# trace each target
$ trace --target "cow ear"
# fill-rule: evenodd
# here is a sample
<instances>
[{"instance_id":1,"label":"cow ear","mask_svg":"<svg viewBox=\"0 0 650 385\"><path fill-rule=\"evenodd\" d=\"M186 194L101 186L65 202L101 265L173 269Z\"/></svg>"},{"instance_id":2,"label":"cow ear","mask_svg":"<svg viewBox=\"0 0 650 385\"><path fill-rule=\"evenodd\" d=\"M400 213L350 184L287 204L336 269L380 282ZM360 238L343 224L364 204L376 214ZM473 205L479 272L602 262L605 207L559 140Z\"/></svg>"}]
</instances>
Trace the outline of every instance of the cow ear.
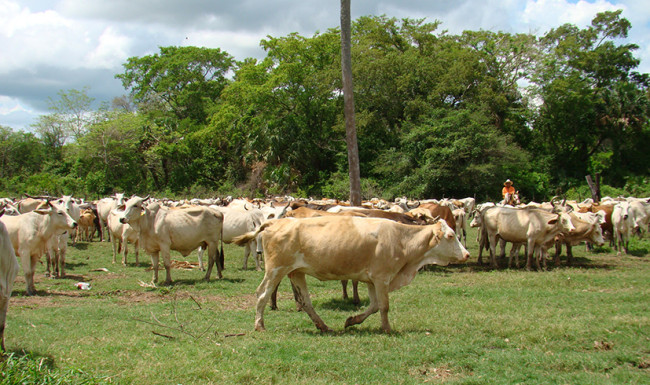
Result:
<instances>
[{"instance_id":1,"label":"cow ear","mask_svg":"<svg viewBox=\"0 0 650 385\"><path fill-rule=\"evenodd\" d=\"M49 215L52 211L53 210L51 207L46 209L42 208L39 208L33 211L34 212L41 215Z\"/></svg>"},{"instance_id":2,"label":"cow ear","mask_svg":"<svg viewBox=\"0 0 650 385\"><path fill-rule=\"evenodd\" d=\"M558 218L554 218L556 219L552 219L548 221L549 226L550 225L554 225L558 222Z\"/></svg>"}]
</instances>

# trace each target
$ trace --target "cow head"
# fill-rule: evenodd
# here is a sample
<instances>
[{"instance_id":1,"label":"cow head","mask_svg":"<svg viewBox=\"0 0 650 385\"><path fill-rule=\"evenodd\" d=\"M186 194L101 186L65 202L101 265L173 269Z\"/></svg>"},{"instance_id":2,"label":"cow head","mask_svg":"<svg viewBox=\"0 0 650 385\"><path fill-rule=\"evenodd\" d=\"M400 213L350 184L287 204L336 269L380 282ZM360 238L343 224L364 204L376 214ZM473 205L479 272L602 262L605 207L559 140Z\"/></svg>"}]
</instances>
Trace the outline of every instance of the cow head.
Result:
<instances>
[{"instance_id":1,"label":"cow head","mask_svg":"<svg viewBox=\"0 0 650 385\"><path fill-rule=\"evenodd\" d=\"M552 219L548 221L548 224L552 226L558 226L561 232L567 233L571 233L575 231L575 227L572 222L571 218L568 214L564 212L557 213L557 217Z\"/></svg>"},{"instance_id":2,"label":"cow head","mask_svg":"<svg viewBox=\"0 0 650 385\"><path fill-rule=\"evenodd\" d=\"M49 200L38 207L34 212L40 215L48 215L53 224L55 228L63 230L64 229L73 229L78 226L77 222L68 214L64 208L56 204L52 204Z\"/></svg>"},{"instance_id":3,"label":"cow head","mask_svg":"<svg viewBox=\"0 0 650 385\"><path fill-rule=\"evenodd\" d=\"M137 221L145 212L146 208L144 203L150 198L149 194L148 196L143 198L136 196L131 197L124 205L118 207L119 222L125 224Z\"/></svg>"},{"instance_id":4,"label":"cow head","mask_svg":"<svg viewBox=\"0 0 650 385\"><path fill-rule=\"evenodd\" d=\"M447 225L446 221L440 219L433 225L426 227L434 232L429 245L430 249L425 254L425 258L423 262L426 264L435 264L445 266L451 263L461 263L466 262L469 258L469 252L463 246L458 239L453 229Z\"/></svg>"}]
</instances>

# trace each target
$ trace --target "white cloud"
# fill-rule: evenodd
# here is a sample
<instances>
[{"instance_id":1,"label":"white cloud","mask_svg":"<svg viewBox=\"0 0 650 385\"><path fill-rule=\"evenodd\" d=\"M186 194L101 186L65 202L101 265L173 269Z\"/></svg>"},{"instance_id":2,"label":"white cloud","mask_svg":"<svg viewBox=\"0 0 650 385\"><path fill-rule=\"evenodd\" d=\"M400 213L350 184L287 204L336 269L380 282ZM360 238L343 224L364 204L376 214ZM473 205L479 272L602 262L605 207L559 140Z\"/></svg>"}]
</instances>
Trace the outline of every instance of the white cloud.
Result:
<instances>
[{"instance_id":1,"label":"white cloud","mask_svg":"<svg viewBox=\"0 0 650 385\"><path fill-rule=\"evenodd\" d=\"M112 69L119 68L126 60L129 56L128 52L131 44L130 38L118 32L111 26L105 28L101 35L98 38L98 45L90 52L86 56L84 62L84 66L90 68L99 68Z\"/></svg>"},{"instance_id":2,"label":"white cloud","mask_svg":"<svg viewBox=\"0 0 650 385\"><path fill-rule=\"evenodd\" d=\"M0 124L5 124L9 116L27 116L25 111L8 102L6 98L17 101L27 112L44 110L48 97L55 97L59 90L91 88L91 96L102 102L125 93L114 76L129 57L149 55L158 52L160 46L187 45L221 48L239 61L249 57L264 57L258 43L268 35L279 37L295 32L307 37L339 26L339 3L316 0L242 0L235 2L224 0L205 1L201 0L29 0L0 0L0 44L2 55L0 62L0 99ZM375 2L352 1L352 18L367 15L383 15L400 18L426 18L427 22L442 21L441 27L453 34L479 29L515 33L535 33L540 35L565 23L572 23L581 28L586 27L598 12L623 9L623 16L632 22L629 41L641 46L635 55L642 59L640 72L650 72L650 8L645 0L460 0L452 2L424 0L380 0Z\"/></svg>"}]
</instances>

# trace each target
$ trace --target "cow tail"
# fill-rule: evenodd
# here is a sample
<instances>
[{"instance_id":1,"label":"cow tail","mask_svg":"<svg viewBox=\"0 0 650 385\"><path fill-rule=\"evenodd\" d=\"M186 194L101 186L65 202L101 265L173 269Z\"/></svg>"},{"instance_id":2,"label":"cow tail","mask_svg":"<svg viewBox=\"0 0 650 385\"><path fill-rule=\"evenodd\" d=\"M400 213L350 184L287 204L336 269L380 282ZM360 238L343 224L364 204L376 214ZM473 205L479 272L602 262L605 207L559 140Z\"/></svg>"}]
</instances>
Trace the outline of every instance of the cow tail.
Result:
<instances>
[{"instance_id":1,"label":"cow tail","mask_svg":"<svg viewBox=\"0 0 650 385\"><path fill-rule=\"evenodd\" d=\"M240 236L233 238L232 242L239 246L243 246L249 242L268 227L277 221L277 219L273 219L264 223L255 230L249 232Z\"/></svg>"},{"instance_id":2,"label":"cow tail","mask_svg":"<svg viewBox=\"0 0 650 385\"><path fill-rule=\"evenodd\" d=\"M222 225L220 245L219 258L219 262L221 265L221 269L224 270L225 270L225 262L224 251L223 232L223 227Z\"/></svg>"}]
</instances>

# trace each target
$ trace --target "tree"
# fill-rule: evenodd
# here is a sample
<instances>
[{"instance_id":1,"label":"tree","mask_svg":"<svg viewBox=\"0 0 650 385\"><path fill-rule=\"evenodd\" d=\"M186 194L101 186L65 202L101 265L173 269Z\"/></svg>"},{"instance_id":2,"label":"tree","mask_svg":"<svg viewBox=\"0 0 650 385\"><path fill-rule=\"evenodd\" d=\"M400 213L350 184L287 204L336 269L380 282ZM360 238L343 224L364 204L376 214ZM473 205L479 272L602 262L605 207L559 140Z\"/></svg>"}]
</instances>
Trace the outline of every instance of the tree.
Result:
<instances>
[{"instance_id":1,"label":"tree","mask_svg":"<svg viewBox=\"0 0 650 385\"><path fill-rule=\"evenodd\" d=\"M66 136L70 137L77 140L84 135L89 124L93 123L94 117L91 106L94 99L86 94L91 88L87 86L80 90L71 89L66 91L60 90L57 94L59 98L57 99L48 98L49 108L53 113L52 120L56 120L62 122L63 128L66 132Z\"/></svg>"},{"instance_id":2,"label":"tree","mask_svg":"<svg viewBox=\"0 0 650 385\"><path fill-rule=\"evenodd\" d=\"M650 83L647 74L640 74L633 71L640 63L632 54L638 47L633 44L617 44L617 39L626 38L631 25L627 20L620 17L621 11L597 14L588 28L580 29L573 25L567 24L550 31L541 39L542 57L532 79L537 86L536 91L543 102L534 123L534 132L538 138L533 144L544 151L550 159L551 171L557 182L564 183L568 180L581 180L589 173L602 172L605 180L615 185L622 185L629 166L637 162L631 157L625 158L625 149L635 142L647 142L647 125L650 109L647 96ZM632 164L621 164L623 160ZM648 158L641 157L642 162Z\"/></svg>"},{"instance_id":3,"label":"tree","mask_svg":"<svg viewBox=\"0 0 650 385\"><path fill-rule=\"evenodd\" d=\"M130 90L132 96L137 103L152 105L157 109L171 112L178 120L189 119L196 123L202 124L206 122L209 107L219 99L222 90L228 84L227 73L233 69L233 59L229 54L218 49L191 47L160 47L160 53L141 57L130 57L124 66L125 72L115 76L122 81L125 89Z\"/></svg>"},{"instance_id":4,"label":"tree","mask_svg":"<svg viewBox=\"0 0 650 385\"><path fill-rule=\"evenodd\" d=\"M342 77L344 100L344 109L346 132L346 138L348 153L349 176L350 182L350 203L354 206L361 206L361 190L358 148L355 121L351 51L351 31L350 0L341 0L341 55Z\"/></svg>"}]
</instances>

